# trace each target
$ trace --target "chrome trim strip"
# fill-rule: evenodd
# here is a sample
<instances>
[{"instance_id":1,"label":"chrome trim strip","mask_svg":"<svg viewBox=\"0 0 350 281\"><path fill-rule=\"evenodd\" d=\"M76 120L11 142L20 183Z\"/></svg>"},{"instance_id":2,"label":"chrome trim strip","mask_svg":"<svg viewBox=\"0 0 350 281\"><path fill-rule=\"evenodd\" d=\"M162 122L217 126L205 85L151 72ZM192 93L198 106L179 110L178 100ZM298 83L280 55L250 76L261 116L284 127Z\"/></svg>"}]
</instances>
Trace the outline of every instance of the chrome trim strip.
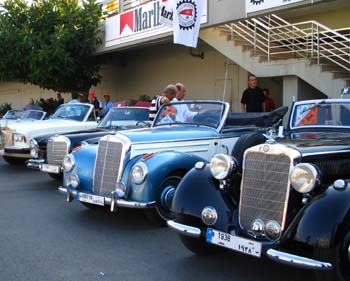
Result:
<instances>
[{"instance_id":1,"label":"chrome trim strip","mask_svg":"<svg viewBox=\"0 0 350 281\"><path fill-rule=\"evenodd\" d=\"M266 253L267 257L276 262L293 266L305 269L318 269L331 270L333 267L331 263L319 261L312 259L299 256L283 252L273 249L269 249Z\"/></svg>"},{"instance_id":2,"label":"chrome trim strip","mask_svg":"<svg viewBox=\"0 0 350 281\"><path fill-rule=\"evenodd\" d=\"M330 151L318 152L302 153L302 157L304 157L316 155L325 155L339 153L350 153L350 150L338 150L336 151Z\"/></svg>"},{"instance_id":3,"label":"chrome trim strip","mask_svg":"<svg viewBox=\"0 0 350 281\"><path fill-rule=\"evenodd\" d=\"M168 226L176 231L181 234L191 237L200 238L201 236L201 231L199 228L193 227L186 225L178 223L172 220L168 220L167 223Z\"/></svg>"}]
</instances>

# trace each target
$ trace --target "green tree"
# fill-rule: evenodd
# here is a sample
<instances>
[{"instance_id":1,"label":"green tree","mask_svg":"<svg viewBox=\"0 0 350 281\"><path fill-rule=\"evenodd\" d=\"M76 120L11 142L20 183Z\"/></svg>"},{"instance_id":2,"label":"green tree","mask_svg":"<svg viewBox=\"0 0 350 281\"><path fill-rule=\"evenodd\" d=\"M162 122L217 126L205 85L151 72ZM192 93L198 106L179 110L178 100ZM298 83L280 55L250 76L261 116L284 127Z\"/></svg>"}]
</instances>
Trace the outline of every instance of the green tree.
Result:
<instances>
[{"instance_id":1,"label":"green tree","mask_svg":"<svg viewBox=\"0 0 350 281\"><path fill-rule=\"evenodd\" d=\"M87 93L92 85L96 85L100 82L99 65L94 53L97 47L101 42L99 35L99 21L102 12L101 5L92 0L83 1L69 0L36 0L29 6L22 0L7 0L1 5L0 18L0 60L0 81L17 81L34 84L46 89L65 92L80 92Z\"/></svg>"}]
</instances>

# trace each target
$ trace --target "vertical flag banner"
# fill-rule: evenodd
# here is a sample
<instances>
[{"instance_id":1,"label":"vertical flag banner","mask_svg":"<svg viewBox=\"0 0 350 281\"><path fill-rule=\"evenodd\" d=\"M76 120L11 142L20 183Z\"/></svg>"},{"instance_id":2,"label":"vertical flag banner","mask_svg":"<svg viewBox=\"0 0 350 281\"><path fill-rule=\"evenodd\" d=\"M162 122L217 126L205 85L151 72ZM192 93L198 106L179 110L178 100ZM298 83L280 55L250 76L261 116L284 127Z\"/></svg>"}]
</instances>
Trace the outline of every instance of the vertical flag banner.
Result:
<instances>
[{"instance_id":1,"label":"vertical flag banner","mask_svg":"<svg viewBox=\"0 0 350 281\"><path fill-rule=\"evenodd\" d=\"M204 9L205 0L169 0L166 2L174 2L173 19L174 43L183 45L195 48L197 45L201 19Z\"/></svg>"},{"instance_id":2,"label":"vertical flag banner","mask_svg":"<svg viewBox=\"0 0 350 281\"><path fill-rule=\"evenodd\" d=\"M173 13L175 0L161 0L161 8L160 23L171 28L172 28L173 24Z\"/></svg>"}]
</instances>

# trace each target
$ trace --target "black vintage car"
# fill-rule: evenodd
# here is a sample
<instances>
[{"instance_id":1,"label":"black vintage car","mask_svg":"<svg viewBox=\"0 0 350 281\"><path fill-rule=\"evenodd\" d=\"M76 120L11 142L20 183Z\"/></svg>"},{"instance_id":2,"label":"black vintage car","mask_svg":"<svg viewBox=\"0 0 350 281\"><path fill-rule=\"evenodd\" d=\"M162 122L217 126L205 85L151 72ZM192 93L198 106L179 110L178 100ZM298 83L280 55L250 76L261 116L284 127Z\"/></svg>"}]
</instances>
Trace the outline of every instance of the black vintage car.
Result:
<instances>
[{"instance_id":1,"label":"black vintage car","mask_svg":"<svg viewBox=\"0 0 350 281\"><path fill-rule=\"evenodd\" d=\"M80 148L82 146L86 144L97 144L99 139L103 136L110 134L114 134L120 130L133 129L149 126L149 109L144 107L114 107L106 115L96 129L82 131L78 131L60 135L50 134L33 139L30 142L30 149L32 158L27 163L27 167L33 169L37 169L47 173L53 178L57 179L62 176L61 165L63 158L69 153Z\"/></svg>"},{"instance_id":2,"label":"black vintage car","mask_svg":"<svg viewBox=\"0 0 350 281\"><path fill-rule=\"evenodd\" d=\"M350 280L350 118L350 99L345 99L297 101L292 107L287 130L278 138L272 129L264 136L254 134L244 135L237 142L231 155L219 154L213 157L210 163L199 162L181 181L175 193L172 207L177 219L168 221L168 225L178 232L183 243L188 249L198 254L206 254L216 250L219 246L260 258L264 256L281 263L314 270L318 280Z\"/></svg>"}]
</instances>

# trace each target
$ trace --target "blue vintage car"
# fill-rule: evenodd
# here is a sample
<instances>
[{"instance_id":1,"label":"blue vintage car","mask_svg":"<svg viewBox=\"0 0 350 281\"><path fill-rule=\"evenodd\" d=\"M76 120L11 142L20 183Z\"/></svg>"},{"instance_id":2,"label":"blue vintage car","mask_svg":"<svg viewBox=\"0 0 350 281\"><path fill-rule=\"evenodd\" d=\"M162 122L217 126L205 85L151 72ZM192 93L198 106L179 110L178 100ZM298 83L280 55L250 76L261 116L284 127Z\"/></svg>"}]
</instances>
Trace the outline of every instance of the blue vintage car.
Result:
<instances>
[{"instance_id":1,"label":"blue vintage car","mask_svg":"<svg viewBox=\"0 0 350 281\"><path fill-rule=\"evenodd\" d=\"M198 161L208 161L217 153L231 153L236 141L240 136L249 132L263 129L279 122L288 109L282 108L270 113L229 113L229 103L218 101L189 101L163 106L159 111L151 127L147 128L124 131L120 131L115 134L102 137L97 145L88 145L66 156L63 161L64 178L63 186L58 189L66 194L68 202L76 199L88 207L111 205L111 211L115 211L119 207L147 209L146 214L148 218L157 223L164 223L164 219L174 218L170 208L175 189L182 178Z\"/></svg>"}]
</instances>

